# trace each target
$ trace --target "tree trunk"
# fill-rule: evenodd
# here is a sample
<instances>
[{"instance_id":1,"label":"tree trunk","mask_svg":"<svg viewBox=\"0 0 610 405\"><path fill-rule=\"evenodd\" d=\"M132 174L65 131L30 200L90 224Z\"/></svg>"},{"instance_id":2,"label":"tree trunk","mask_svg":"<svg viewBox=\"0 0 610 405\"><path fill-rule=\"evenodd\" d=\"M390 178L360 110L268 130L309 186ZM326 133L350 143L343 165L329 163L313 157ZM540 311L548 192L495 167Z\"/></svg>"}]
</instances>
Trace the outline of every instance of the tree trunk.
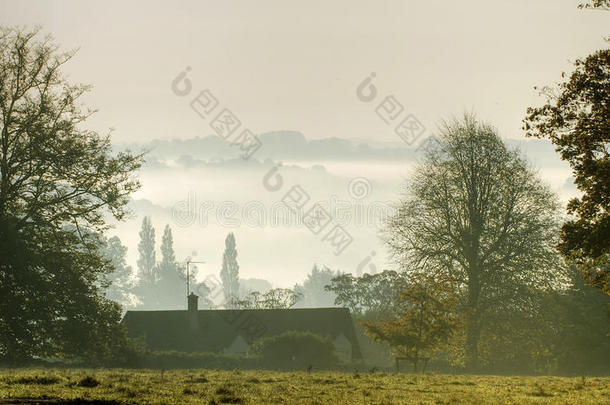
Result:
<instances>
[{"instance_id":1,"label":"tree trunk","mask_svg":"<svg viewBox=\"0 0 610 405\"><path fill-rule=\"evenodd\" d=\"M478 323L478 314L476 313L476 309L474 309L473 312L467 315L466 342L466 367L470 372L478 370L478 344L480 331Z\"/></svg>"},{"instance_id":2,"label":"tree trunk","mask_svg":"<svg viewBox=\"0 0 610 405\"><path fill-rule=\"evenodd\" d=\"M480 288L480 284L477 275L471 274L468 285L468 305L466 317L466 343L465 347L466 361L466 367L470 372L478 370L478 345L480 332L478 304Z\"/></svg>"}]
</instances>

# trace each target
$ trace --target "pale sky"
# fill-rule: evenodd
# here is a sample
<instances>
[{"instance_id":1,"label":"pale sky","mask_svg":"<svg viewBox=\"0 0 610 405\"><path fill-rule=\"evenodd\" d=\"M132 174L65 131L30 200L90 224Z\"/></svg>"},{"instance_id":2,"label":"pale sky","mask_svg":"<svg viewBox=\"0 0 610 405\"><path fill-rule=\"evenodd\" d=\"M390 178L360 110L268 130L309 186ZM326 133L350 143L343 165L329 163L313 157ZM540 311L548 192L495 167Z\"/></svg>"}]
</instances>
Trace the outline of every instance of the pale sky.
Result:
<instances>
[{"instance_id":1,"label":"pale sky","mask_svg":"<svg viewBox=\"0 0 610 405\"><path fill-rule=\"evenodd\" d=\"M0 1L0 23L10 25L40 25L66 49L81 47L77 57L66 68L73 80L92 84L96 87L87 102L101 111L91 122L101 130L114 127L117 141L207 135L211 132L193 116L186 101L170 92L170 82L185 66L191 66L194 89L208 88L256 134L276 130L299 130L308 138L347 137L393 140L396 136L373 114L373 106L355 98L355 88L370 72L375 72L380 97L392 94L431 130L441 118L467 110L476 111L481 118L494 123L505 137L521 137L520 124L525 108L540 101L532 86L554 83L570 65L569 61L605 46L602 37L608 34L608 12L577 10L578 0L347 1L96 1Z\"/></svg>"},{"instance_id":2,"label":"pale sky","mask_svg":"<svg viewBox=\"0 0 610 405\"><path fill-rule=\"evenodd\" d=\"M71 80L95 85L85 103L100 110L87 125L103 133L112 127L114 142L144 144L159 138L185 139L212 135L210 128L188 105L197 92L208 88L225 108L229 108L249 130L257 134L286 130L299 131L309 140L329 138L358 139L371 145L402 141L375 113L375 107L387 96L392 95L433 133L439 120L471 111L497 127L503 138L524 139L520 126L527 107L540 104L545 99L533 89L561 80L561 72L571 70L571 62L605 46L610 13L577 9L578 0L346 1L96 1L0 1L0 25L40 25L44 33L52 34L63 49L81 48L64 70ZM253 166L211 168L204 165L194 169L144 169L141 175L143 187L134 197L138 210L134 219L118 226L116 232L129 247L129 262L135 265L137 234L142 215L152 215L159 239L166 222L173 226L179 261L194 251L209 263L203 273L218 273L225 233L236 232L242 276L266 278L277 286L289 286L303 279L315 261L343 271L352 271L375 250L375 266L380 270L390 265L375 227L352 226L354 245L339 259L305 229L262 227L193 226L185 228L172 223L171 207L195 191L198 200L218 204L230 199L242 207L249 201L260 201L268 208L281 197L264 191L259 183L264 170ZM412 162L358 161L348 154L339 162L320 159L325 171L314 168L316 162L292 162L299 167L286 173L286 182L301 182L320 201L336 196L349 201L348 187L352 179L366 177L373 187L365 202L395 200ZM541 174L564 200L574 192L569 186L569 168L560 162L541 167ZM181 98L170 90L173 79L188 66L193 94ZM367 104L356 97L356 87L374 71L375 100ZM290 159L280 154L276 158L285 162Z\"/></svg>"}]
</instances>

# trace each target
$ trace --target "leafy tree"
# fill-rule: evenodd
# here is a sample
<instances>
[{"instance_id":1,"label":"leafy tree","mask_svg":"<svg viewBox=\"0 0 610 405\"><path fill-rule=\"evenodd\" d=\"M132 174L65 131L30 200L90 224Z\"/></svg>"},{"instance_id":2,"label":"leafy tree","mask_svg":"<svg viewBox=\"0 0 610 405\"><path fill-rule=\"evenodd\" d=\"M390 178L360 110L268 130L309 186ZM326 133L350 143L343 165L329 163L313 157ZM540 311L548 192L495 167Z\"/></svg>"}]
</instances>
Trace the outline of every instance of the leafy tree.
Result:
<instances>
[{"instance_id":1,"label":"leafy tree","mask_svg":"<svg viewBox=\"0 0 610 405\"><path fill-rule=\"evenodd\" d=\"M0 28L0 258L0 356L14 363L35 356L51 356L101 358L114 350L108 337L119 327L120 307L103 296L104 277L114 270L101 255L99 234L108 228L105 218L109 215L119 220L125 216L128 196L140 186L133 176L133 172L140 167L143 158L126 153L113 154L109 137L84 128L84 123L94 111L82 109L80 99L90 87L69 83L61 73L61 67L73 57L74 52L62 53L50 37L40 40L36 30Z\"/></svg>"},{"instance_id":2,"label":"leafy tree","mask_svg":"<svg viewBox=\"0 0 610 405\"><path fill-rule=\"evenodd\" d=\"M572 267L570 273L571 287L557 295L553 304L557 308L559 313L554 354L558 361L558 372L582 375L587 374L607 374L610 370L610 298L597 289L588 285L583 281L580 272Z\"/></svg>"},{"instance_id":3,"label":"leafy tree","mask_svg":"<svg viewBox=\"0 0 610 405\"><path fill-rule=\"evenodd\" d=\"M397 302L397 314L385 320L370 321L363 321L367 333L376 340L388 343L394 349L397 356L406 357L413 365L415 373L419 363L422 359L426 362L433 353L441 349L448 341L457 322L457 318L454 312L455 308L453 288L446 283L421 275L416 275L400 290Z\"/></svg>"},{"instance_id":4,"label":"leafy tree","mask_svg":"<svg viewBox=\"0 0 610 405\"><path fill-rule=\"evenodd\" d=\"M136 288L134 290L140 302L139 306L152 309L160 307L159 293L157 284L159 280L158 268L156 265L155 240L155 230L149 217L144 217L142 222L141 229L139 233L140 239L138 246L139 257L137 262L138 270L138 280Z\"/></svg>"},{"instance_id":5,"label":"leafy tree","mask_svg":"<svg viewBox=\"0 0 610 405\"><path fill-rule=\"evenodd\" d=\"M161 253L162 257L161 261L157 266L156 272L159 278L156 284L161 308L166 309L172 309L183 308L186 304L186 274L182 275L183 270L176 260L173 245L173 238L170 226L166 225L162 238L161 247ZM192 285L195 286L195 275L192 273L191 278Z\"/></svg>"},{"instance_id":6,"label":"leafy tree","mask_svg":"<svg viewBox=\"0 0 610 405\"><path fill-rule=\"evenodd\" d=\"M193 282L191 286L195 294L199 297L198 304L199 308L202 309L204 308L211 309L215 308L212 295L212 289L204 282Z\"/></svg>"},{"instance_id":7,"label":"leafy tree","mask_svg":"<svg viewBox=\"0 0 610 405\"><path fill-rule=\"evenodd\" d=\"M559 248L565 258L577 264L591 282L610 295L610 216L610 103L610 49L605 49L594 53L586 58L575 62L575 69L567 81L558 85L558 96L550 99L548 103L538 108L528 108L525 120L526 135L550 139L563 159L568 161L574 173L576 186L583 194L581 198L572 199L567 206L568 212L577 218L568 221L562 226Z\"/></svg>"},{"instance_id":8,"label":"leafy tree","mask_svg":"<svg viewBox=\"0 0 610 405\"><path fill-rule=\"evenodd\" d=\"M225 250L223 256L222 268L220 274L224 292L225 302L230 306L232 301L238 298L239 290L239 265L237 261L237 254L235 238L233 233L229 233L225 240Z\"/></svg>"},{"instance_id":9,"label":"leafy tree","mask_svg":"<svg viewBox=\"0 0 610 405\"><path fill-rule=\"evenodd\" d=\"M161 247L161 251L162 259L160 265L168 267L168 268L175 267L177 262L176 261L175 255L173 247L173 237L170 226L166 225L162 238Z\"/></svg>"},{"instance_id":10,"label":"leafy tree","mask_svg":"<svg viewBox=\"0 0 610 405\"><path fill-rule=\"evenodd\" d=\"M527 291L529 305L515 305L509 302L506 308L497 305L484 313L486 327L481 332L479 348L479 354L482 371L486 372L522 374L527 373L540 373L547 374L556 372L556 357L553 350L556 336L560 327L560 323L556 315L556 307L550 304L551 297L562 290L551 291L540 289ZM463 341L463 336L456 334L450 343L452 350L458 342ZM462 364L463 359L459 357L460 353L453 353L455 357L450 360L455 364Z\"/></svg>"},{"instance_id":11,"label":"leafy tree","mask_svg":"<svg viewBox=\"0 0 610 405\"><path fill-rule=\"evenodd\" d=\"M461 310L466 317L466 338L465 342L466 364L470 369L477 369L479 357L479 338L482 330L490 321L486 314L496 308L527 307L533 304L530 292L558 284L560 261L554 247L557 241L558 215L559 205L556 198L529 167L516 151L509 151L495 132L490 126L478 123L473 116L465 115L464 120L446 123L441 127L440 142L430 150L424 162L417 167L407 187L407 192L396 213L389 221L385 239L397 262L408 274L421 273L434 275L436 279L450 280L459 294Z\"/></svg>"},{"instance_id":12,"label":"leafy tree","mask_svg":"<svg viewBox=\"0 0 610 405\"><path fill-rule=\"evenodd\" d=\"M103 255L106 259L110 261L113 269L112 273L109 274L107 278L109 285L106 291L106 297L122 305L128 305L131 300L131 295L130 291L132 287L131 283L132 269L126 262L127 247L123 245L121 241L117 236L113 236L105 241L102 247Z\"/></svg>"},{"instance_id":13,"label":"leafy tree","mask_svg":"<svg viewBox=\"0 0 610 405\"><path fill-rule=\"evenodd\" d=\"M386 270L376 274L364 274L360 277L355 277L348 273L339 275L331 279L331 283L325 287L326 290L334 292L336 295L335 304L349 308L352 314L369 318L381 316L393 311L398 297L399 292L406 282L406 279L404 275L395 271Z\"/></svg>"},{"instance_id":14,"label":"leafy tree","mask_svg":"<svg viewBox=\"0 0 610 405\"><path fill-rule=\"evenodd\" d=\"M324 286L325 290L333 292L336 296L333 304L348 308L352 315L358 314L362 314L365 310L360 292L358 286L359 277L355 277L350 273L344 273L332 278L329 284Z\"/></svg>"},{"instance_id":15,"label":"leafy tree","mask_svg":"<svg viewBox=\"0 0 610 405\"><path fill-rule=\"evenodd\" d=\"M140 239L138 246L139 257L137 263L140 278L148 281L149 283L154 284L158 278L157 269L155 269L156 262L155 241L155 230L149 217L144 217L142 222L141 229L139 233Z\"/></svg>"},{"instance_id":16,"label":"leafy tree","mask_svg":"<svg viewBox=\"0 0 610 405\"><path fill-rule=\"evenodd\" d=\"M299 307L307 307L311 308L318 307L331 307L335 306L335 293L325 289L325 286L330 285L332 279L339 274L325 266L321 268L314 264L311 272L307 277L302 286L297 287L297 291L301 293L303 297L298 304Z\"/></svg>"},{"instance_id":17,"label":"leafy tree","mask_svg":"<svg viewBox=\"0 0 610 405\"><path fill-rule=\"evenodd\" d=\"M593 9L597 9L610 10L610 0L591 0L591 1L580 3L577 8Z\"/></svg>"}]
</instances>

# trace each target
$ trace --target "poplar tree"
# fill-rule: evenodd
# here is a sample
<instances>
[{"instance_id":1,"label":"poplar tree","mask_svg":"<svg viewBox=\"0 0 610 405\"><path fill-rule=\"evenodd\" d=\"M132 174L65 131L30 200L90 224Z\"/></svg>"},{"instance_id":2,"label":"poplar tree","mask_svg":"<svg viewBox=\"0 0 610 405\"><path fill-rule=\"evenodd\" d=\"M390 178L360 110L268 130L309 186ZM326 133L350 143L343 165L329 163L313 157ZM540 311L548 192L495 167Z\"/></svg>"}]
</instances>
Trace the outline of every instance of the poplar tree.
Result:
<instances>
[{"instance_id":1,"label":"poplar tree","mask_svg":"<svg viewBox=\"0 0 610 405\"><path fill-rule=\"evenodd\" d=\"M239 298L239 265L237 261L237 254L235 238L233 233L229 233L225 240L225 250L223 256L222 268L220 274L221 279L223 286L225 301L227 306L231 306L231 302Z\"/></svg>"},{"instance_id":2,"label":"poplar tree","mask_svg":"<svg viewBox=\"0 0 610 405\"><path fill-rule=\"evenodd\" d=\"M173 238L171 228L167 224L162 237L161 248L161 262L157 265L157 270L159 277L157 284L157 288L159 292L159 300L160 306L164 309L176 309L183 308L186 304L186 279L182 275L180 271L180 266L176 260L173 244Z\"/></svg>"},{"instance_id":3,"label":"poplar tree","mask_svg":"<svg viewBox=\"0 0 610 405\"><path fill-rule=\"evenodd\" d=\"M144 217L142 222L141 229L139 233L140 239L138 246L139 257L137 261L138 271L138 284L135 290L142 307L151 308L157 308L159 303L157 287L157 282L159 279L158 270L156 266L155 241L155 230L149 217Z\"/></svg>"}]
</instances>

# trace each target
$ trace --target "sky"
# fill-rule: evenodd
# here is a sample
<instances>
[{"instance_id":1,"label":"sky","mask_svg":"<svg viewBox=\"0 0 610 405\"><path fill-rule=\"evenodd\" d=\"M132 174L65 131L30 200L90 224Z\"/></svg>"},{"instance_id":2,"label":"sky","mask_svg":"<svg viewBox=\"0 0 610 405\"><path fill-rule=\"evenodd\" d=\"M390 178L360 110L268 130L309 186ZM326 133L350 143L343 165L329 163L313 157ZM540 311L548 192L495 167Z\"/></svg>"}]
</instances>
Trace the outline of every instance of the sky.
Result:
<instances>
[{"instance_id":1,"label":"sky","mask_svg":"<svg viewBox=\"0 0 610 405\"><path fill-rule=\"evenodd\" d=\"M86 125L102 134L111 131L114 143L135 148L155 146L141 174L143 188L133 196L134 217L113 230L129 246L129 261L135 266L138 227L143 215L151 215L159 238L166 223L174 229L177 257L182 260L191 255L207 262L200 273L214 273L219 270L225 233L235 231L243 277L268 279L276 286L288 286L303 280L314 261L342 271L391 268L376 226L348 224L355 242L341 255L335 256L329 246L303 226L236 226L217 216L206 224L179 224L174 207L188 205L189 195L195 195L197 209L208 202L233 219L258 200L268 215L291 185L299 184L312 195L312 200L329 201L334 197L349 202L354 213L359 205L396 201L415 161L402 153L436 132L439 121L469 111L495 126L502 137L518 143L563 201L574 195L568 166L553 157L547 146L524 142L521 124L527 107L541 104L545 100L535 88L561 81L561 71L569 71L573 61L605 46L602 38L607 35L608 16L605 12L577 10L577 0L350 1L129 1L0 1L0 25L40 26L65 50L80 49L63 71L71 81L94 85L83 102L99 110ZM205 89L255 134L272 134L288 140L276 148L270 135L259 156L239 165L229 147L212 149L210 120L199 117L190 106L191 99ZM390 95L402 106L400 117L413 116L426 131L417 141L407 145L375 110ZM286 189L274 194L262 187L261 179L274 164L263 161L282 162ZM185 70L193 90L186 96L177 95L171 83ZM369 102L358 96L358 85L369 77L377 95ZM200 137L196 143L176 151L175 142ZM351 147L339 146L331 137L348 142ZM362 152L362 147L373 148L375 153ZM353 194L361 186L365 194Z\"/></svg>"}]
</instances>

